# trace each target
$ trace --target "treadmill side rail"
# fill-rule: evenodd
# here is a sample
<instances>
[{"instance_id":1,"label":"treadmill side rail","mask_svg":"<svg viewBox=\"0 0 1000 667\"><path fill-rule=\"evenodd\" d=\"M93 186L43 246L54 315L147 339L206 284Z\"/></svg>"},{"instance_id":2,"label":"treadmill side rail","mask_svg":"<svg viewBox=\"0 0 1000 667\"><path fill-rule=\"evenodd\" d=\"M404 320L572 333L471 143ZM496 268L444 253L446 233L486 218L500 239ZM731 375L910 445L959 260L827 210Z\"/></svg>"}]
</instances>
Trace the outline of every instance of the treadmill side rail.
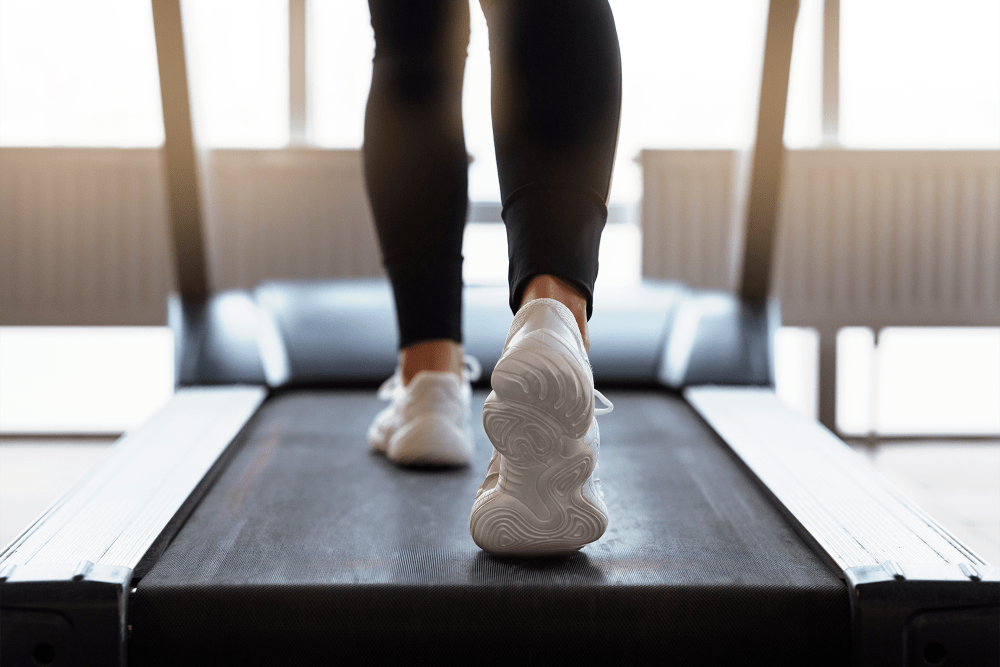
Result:
<instances>
[{"instance_id":1,"label":"treadmill side rail","mask_svg":"<svg viewBox=\"0 0 1000 667\"><path fill-rule=\"evenodd\" d=\"M120 438L101 462L0 553L0 618L2 622L2 665L41 664L124 665L125 653L127 595L134 575L141 576L142 559L150 551L160 552L210 481L223 454L246 425L267 394L262 387L237 387L182 389L144 425Z\"/></svg>"},{"instance_id":2,"label":"treadmill side rail","mask_svg":"<svg viewBox=\"0 0 1000 667\"><path fill-rule=\"evenodd\" d=\"M863 565L879 565L887 561L920 564L967 564L977 568L988 564L900 492L861 457L818 422L799 415L783 404L771 390L760 387L688 387L684 396L771 493L791 519L838 573Z\"/></svg>"},{"instance_id":3,"label":"treadmill side rail","mask_svg":"<svg viewBox=\"0 0 1000 667\"><path fill-rule=\"evenodd\" d=\"M1000 569L992 567L897 490L871 466L819 423L802 417L783 405L771 390L742 387L690 387L684 396L757 478L807 542L847 581L851 594L854 664L860 666L947 664L997 664L997 648L1000 641Z\"/></svg>"},{"instance_id":4,"label":"treadmill side rail","mask_svg":"<svg viewBox=\"0 0 1000 667\"><path fill-rule=\"evenodd\" d=\"M254 413L267 394L262 387L183 388L146 423L121 438L96 467L0 553L0 573L8 565L63 565L89 561L94 563L134 568L154 541Z\"/></svg>"}]
</instances>

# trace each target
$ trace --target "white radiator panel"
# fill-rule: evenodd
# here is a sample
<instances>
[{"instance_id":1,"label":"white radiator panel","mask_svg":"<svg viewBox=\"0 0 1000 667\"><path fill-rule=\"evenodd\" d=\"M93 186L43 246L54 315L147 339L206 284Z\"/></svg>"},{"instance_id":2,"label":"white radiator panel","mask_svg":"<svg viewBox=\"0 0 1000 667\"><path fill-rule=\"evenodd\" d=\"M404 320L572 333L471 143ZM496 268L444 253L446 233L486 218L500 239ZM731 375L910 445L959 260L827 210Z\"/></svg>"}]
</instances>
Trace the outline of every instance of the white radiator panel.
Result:
<instances>
[{"instance_id":1,"label":"white radiator panel","mask_svg":"<svg viewBox=\"0 0 1000 667\"><path fill-rule=\"evenodd\" d=\"M1000 323L1000 159L998 151L890 152L818 150L789 152L779 224L774 284L787 324L816 326L993 325ZM154 149L58 149L4 148L0 150L0 324L162 324L172 279L159 151ZM206 207L210 275L214 289L249 288L266 279L370 276L382 273L357 151L293 150L218 150L208 155L210 194ZM642 206L643 276L681 280L698 287L731 287L732 191L735 151L643 151L645 197Z\"/></svg>"},{"instance_id":2,"label":"white radiator panel","mask_svg":"<svg viewBox=\"0 0 1000 667\"><path fill-rule=\"evenodd\" d=\"M286 150L216 150L208 155L210 196L207 214L207 239L210 275L215 289L250 288L267 279L296 279L373 276L384 274L364 185L360 152L355 150L325 150L290 149Z\"/></svg>"},{"instance_id":3,"label":"white radiator panel","mask_svg":"<svg viewBox=\"0 0 1000 667\"><path fill-rule=\"evenodd\" d=\"M160 150L4 148L0 150L0 325L163 325L166 320L166 297L174 285ZM205 202L209 273L213 289L250 288L264 280L382 275L382 267L363 184L359 151L292 150L217 150L206 155L208 193Z\"/></svg>"},{"instance_id":4,"label":"white radiator panel","mask_svg":"<svg viewBox=\"0 0 1000 667\"><path fill-rule=\"evenodd\" d=\"M778 240L774 289L781 299L786 322L791 324L888 326L993 325L1000 323L1000 153L984 151L949 152L799 151L788 154Z\"/></svg>"},{"instance_id":5,"label":"white radiator panel","mask_svg":"<svg viewBox=\"0 0 1000 667\"><path fill-rule=\"evenodd\" d=\"M678 280L700 288L730 289L730 253L732 193L737 157L736 152L727 150L691 151L643 150L639 158L643 171L643 198L641 208L642 248L642 273L643 277Z\"/></svg>"},{"instance_id":6,"label":"white radiator panel","mask_svg":"<svg viewBox=\"0 0 1000 667\"><path fill-rule=\"evenodd\" d=\"M160 153L155 149L56 149L4 148L0 150L0 324L9 325L151 325L165 322L165 300L173 282L168 249L165 196L162 183Z\"/></svg>"},{"instance_id":7,"label":"white radiator panel","mask_svg":"<svg viewBox=\"0 0 1000 667\"><path fill-rule=\"evenodd\" d=\"M874 326L995 325L1000 322L1000 151L877 151L805 150L788 152L778 224L773 291L781 301L785 323L826 328L854 325ZM699 287L728 289L734 285L730 268L732 229L729 214L736 160L735 151L644 151L641 158L644 171L643 234L643 276L680 280Z\"/></svg>"}]
</instances>

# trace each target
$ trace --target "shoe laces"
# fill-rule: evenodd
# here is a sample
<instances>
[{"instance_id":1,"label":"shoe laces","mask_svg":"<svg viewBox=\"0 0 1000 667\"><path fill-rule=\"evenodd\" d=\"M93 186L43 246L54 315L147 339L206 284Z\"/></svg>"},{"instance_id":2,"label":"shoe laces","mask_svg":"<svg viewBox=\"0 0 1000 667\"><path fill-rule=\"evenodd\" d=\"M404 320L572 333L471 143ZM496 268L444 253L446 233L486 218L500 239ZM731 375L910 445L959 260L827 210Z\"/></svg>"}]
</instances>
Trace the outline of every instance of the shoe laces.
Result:
<instances>
[{"instance_id":1,"label":"shoe laces","mask_svg":"<svg viewBox=\"0 0 1000 667\"><path fill-rule=\"evenodd\" d=\"M395 373L381 384L377 392L378 398L382 400L390 400L399 388L403 387L401 368L397 366Z\"/></svg>"},{"instance_id":2,"label":"shoe laces","mask_svg":"<svg viewBox=\"0 0 1000 667\"><path fill-rule=\"evenodd\" d=\"M402 376L401 366L397 366L392 376L391 376L381 384L377 392L378 398L382 400L391 400L395 393L404 387ZM470 355L464 355L463 360L463 379L473 383L480 378L482 373L482 367L478 359Z\"/></svg>"},{"instance_id":3,"label":"shoe laces","mask_svg":"<svg viewBox=\"0 0 1000 667\"><path fill-rule=\"evenodd\" d=\"M614 407L611 401L606 398L603 394L595 389L594 391L595 405L594 415L598 416L607 414L613 411ZM597 407L596 402L598 398L606 407L601 408Z\"/></svg>"},{"instance_id":4,"label":"shoe laces","mask_svg":"<svg viewBox=\"0 0 1000 667\"><path fill-rule=\"evenodd\" d=\"M595 398L595 416L607 414L613 411L614 407L611 401L606 398L602 393L595 389L594 394ZM600 483L599 472L599 462L595 464L592 474L592 483L595 490L599 497L603 499L603 489ZM597 408L596 404L597 398L607 407ZM599 447L599 441L596 446Z\"/></svg>"},{"instance_id":5,"label":"shoe laces","mask_svg":"<svg viewBox=\"0 0 1000 667\"><path fill-rule=\"evenodd\" d=\"M476 357L469 355L464 355L463 359L465 375L469 382L475 382L482 376L482 365Z\"/></svg>"}]
</instances>

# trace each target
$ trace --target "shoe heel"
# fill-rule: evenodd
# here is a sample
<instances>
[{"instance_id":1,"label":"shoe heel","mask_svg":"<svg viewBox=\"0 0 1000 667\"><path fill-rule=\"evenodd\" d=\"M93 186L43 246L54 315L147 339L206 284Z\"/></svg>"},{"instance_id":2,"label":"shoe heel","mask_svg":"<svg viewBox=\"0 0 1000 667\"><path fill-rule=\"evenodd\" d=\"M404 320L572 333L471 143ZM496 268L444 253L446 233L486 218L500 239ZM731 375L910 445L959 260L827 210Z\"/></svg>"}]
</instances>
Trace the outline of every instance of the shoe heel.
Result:
<instances>
[{"instance_id":1,"label":"shoe heel","mask_svg":"<svg viewBox=\"0 0 1000 667\"><path fill-rule=\"evenodd\" d=\"M539 556L570 553L600 538L608 527L607 510L602 500L584 489L597 461L585 446L570 449L568 458L559 457L552 468L540 471L544 466L520 464L505 458L507 482L485 500L476 500L470 520L470 531L476 544L490 553L515 556Z\"/></svg>"},{"instance_id":2,"label":"shoe heel","mask_svg":"<svg viewBox=\"0 0 1000 667\"><path fill-rule=\"evenodd\" d=\"M559 425L563 434L573 438L582 438L589 428L593 415L593 383L589 376L579 371L579 362L565 344L556 337L540 332L533 332L520 341L517 347L500 359L493 372L491 382L494 391L507 405L517 403L538 408Z\"/></svg>"}]
</instances>

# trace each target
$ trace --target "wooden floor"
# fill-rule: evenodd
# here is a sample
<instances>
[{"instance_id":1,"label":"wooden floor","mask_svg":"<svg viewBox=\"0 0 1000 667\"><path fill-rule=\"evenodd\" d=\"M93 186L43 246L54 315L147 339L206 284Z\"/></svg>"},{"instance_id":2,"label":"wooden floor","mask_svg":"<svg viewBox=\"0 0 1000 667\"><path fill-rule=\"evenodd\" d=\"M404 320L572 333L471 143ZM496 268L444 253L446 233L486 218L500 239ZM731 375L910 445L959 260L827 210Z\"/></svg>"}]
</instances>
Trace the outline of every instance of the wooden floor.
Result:
<instances>
[{"instance_id":1,"label":"wooden floor","mask_svg":"<svg viewBox=\"0 0 1000 667\"><path fill-rule=\"evenodd\" d=\"M1000 564L1000 441L970 442L935 441L931 442L898 442L854 447L901 490L991 564ZM0 440L0 545L6 545L86 472L105 454L112 443L111 439L20 439L5 437Z\"/></svg>"}]
</instances>

